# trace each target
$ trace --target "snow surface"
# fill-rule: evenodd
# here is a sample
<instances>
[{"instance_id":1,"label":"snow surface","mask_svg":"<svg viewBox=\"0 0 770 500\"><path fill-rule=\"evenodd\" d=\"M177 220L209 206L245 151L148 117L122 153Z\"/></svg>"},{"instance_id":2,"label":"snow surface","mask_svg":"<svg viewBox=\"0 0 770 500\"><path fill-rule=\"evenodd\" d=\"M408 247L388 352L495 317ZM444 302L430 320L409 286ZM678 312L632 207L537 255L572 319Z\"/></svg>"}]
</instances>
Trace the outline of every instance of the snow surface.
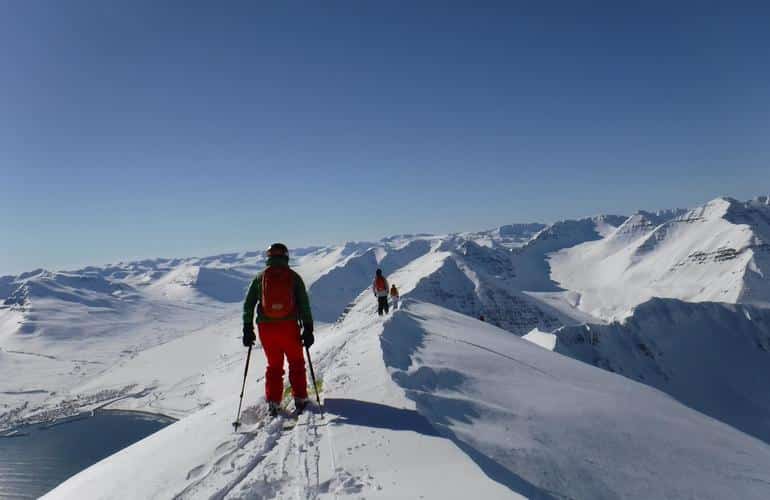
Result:
<instances>
[{"instance_id":1,"label":"snow surface","mask_svg":"<svg viewBox=\"0 0 770 500\"><path fill-rule=\"evenodd\" d=\"M321 329L314 359L318 375L324 379L325 416L310 412L292 432L282 433L280 421L265 423L256 417L264 403L259 385L253 379L261 380L264 363L259 355L253 357L243 429L237 435L230 426L237 403L237 389L242 367L233 365L228 380L206 380L210 392L230 395L77 475L49 494L46 498L164 498L317 497L360 496L389 498L410 496L418 492L445 496L450 493L466 496L479 493L487 498L513 497L505 487L487 478L473 460L442 436L413 409L413 405L390 379L377 344L377 330L382 324L366 310L350 314L344 324ZM146 481L136 482L137 477L147 477Z\"/></svg>"},{"instance_id":2,"label":"snow surface","mask_svg":"<svg viewBox=\"0 0 770 500\"><path fill-rule=\"evenodd\" d=\"M635 309L634 313L622 323L565 327L552 334L556 339L555 350L561 353L658 388L667 392L689 406L770 443L770 402L768 398L767 382L770 378L770 309L749 306L708 303L688 303L671 299L653 299Z\"/></svg>"},{"instance_id":3,"label":"snow surface","mask_svg":"<svg viewBox=\"0 0 770 500\"><path fill-rule=\"evenodd\" d=\"M765 277L770 270L770 207L757 201L744 203L721 197L702 206L669 219L638 212L605 238L566 248L551 256L552 276L563 288L578 292L581 296L579 308L594 316L607 319L621 318L628 315L634 307L654 297L672 298L693 302L714 301L718 302L766 304L770 302L770 281ZM671 217L678 212L667 213Z\"/></svg>"},{"instance_id":4,"label":"snow surface","mask_svg":"<svg viewBox=\"0 0 770 500\"><path fill-rule=\"evenodd\" d=\"M400 235L374 242L351 242L335 246L292 249L292 264L307 284L318 323L314 362L324 380L327 415L311 414L289 434L259 421L264 361L258 349L252 356L244 434L230 431L245 357L240 340L240 302L251 279L265 264L262 252L232 253L200 258L155 259L61 272L38 270L0 280L0 433L24 423L62 418L97 408L140 410L177 417L181 421L83 472L52 493L53 497L194 498L371 496L508 498L516 495L575 498L766 498L770 411L764 391L770 346L770 204L764 196L746 203L723 197L693 209L561 221L551 225L524 224L473 233ZM378 265L399 288L405 308L384 321L377 317L369 286Z\"/></svg>"},{"instance_id":5,"label":"snow surface","mask_svg":"<svg viewBox=\"0 0 770 500\"><path fill-rule=\"evenodd\" d=\"M557 341L557 337L554 333L543 332L537 329L533 329L532 331L522 337L522 338L552 352L555 349Z\"/></svg>"},{"instance_id":6,"label":"snow surface","mask_svg":"<svg viewBox=\"0 0 770 500\"><path fill-rule=\"evenodd\" d=\"M770 446L688 408L656 390L630 380L547 351L495 327L430 304L412 301L384 322L371 314L369 297L362 297L343 322L319 332L319 346L313 349L319 374L324 380L325 414L309 412L292 431L282 432L280 421L253 420L261 402L253 381L249 386L245 429L235 434L230 426L237 401L235 392L241 367L232 367L229 380L221 380L220 400L82 472L61 485L44 498L210 498L274 497L326 498L337 497L514 498L520 495L533 498L766 498L770 493ZM258 373L262 367L258 355L252 370Z\"/></svg>"}]
</instances>

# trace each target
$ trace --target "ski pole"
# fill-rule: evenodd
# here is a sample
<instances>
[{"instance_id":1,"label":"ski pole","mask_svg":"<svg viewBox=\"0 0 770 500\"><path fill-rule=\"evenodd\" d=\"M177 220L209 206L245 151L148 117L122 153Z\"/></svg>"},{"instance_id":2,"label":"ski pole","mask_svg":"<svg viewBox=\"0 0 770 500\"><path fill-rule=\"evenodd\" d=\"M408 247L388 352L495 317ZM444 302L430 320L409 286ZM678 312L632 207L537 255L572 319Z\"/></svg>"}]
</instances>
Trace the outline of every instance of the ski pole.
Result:
<instances>
[{"instance_id":1,"label":"ski pole","mask_svg":"<svg viewBox=\"0 0 770 500\"><path fill-rule=\"evenodd\" d=\"M249 345L247 355L242 388L240 395L240 399L236 419L233 423L234 431L236 431L240 425L240 420L241 407L243 399L245 388L251 353L252 349L252 345Z\"/></svg>"},{"instance_id":2,"label":"ski pole","mask_svg":"<svg viewBox=\"0 0 770 500\"><path fill-rule=\"evenodd\" d=\"M323 418L323 408L321 404L320 398L317 385L311 358L310 355L309 347L305 347L308 363L312 381L316 396L320 411Z\"/></svg>"}]
</instances>

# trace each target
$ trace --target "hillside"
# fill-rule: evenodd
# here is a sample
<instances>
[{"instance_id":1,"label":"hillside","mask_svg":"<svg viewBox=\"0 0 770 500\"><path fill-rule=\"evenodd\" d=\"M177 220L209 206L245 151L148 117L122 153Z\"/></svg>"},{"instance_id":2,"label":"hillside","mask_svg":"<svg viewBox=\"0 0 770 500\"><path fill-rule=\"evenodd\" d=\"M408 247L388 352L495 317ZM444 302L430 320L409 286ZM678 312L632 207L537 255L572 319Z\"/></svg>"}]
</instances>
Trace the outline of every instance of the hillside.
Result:
<instances>
[{"instance_id":1,"label":"hillside","mask_svg":"<svg viewBox=\"0 0 770 500\"><path fill-rule=\"evenodd\" d=\"M77 475L54 490L46 498L111 498L131 496L135 498L350 497L385 498L423 496L427 498L467 497L512 498L681 498L765 498L770 492L770 446L688 408L652 388L546 351L495 327L430 304L412 302L384 322L370 314L368 301L361 299L342 323L322 331L315 353L319 376L324 378L325 414L308 413L292 431L281 433L280 422L267 423L257 417L261 398L251 395L246 413L248 426L236 435L229 426L237 396L223 380L207 382L228 396ZM231 381L237 380L240 366L231 367ZM262 359L256 359L254 370L260 371ZM259 392L250 384L250 394Z\"/></svg>"},{"instance_id":2,"label":"hillside","mask_svg":"<svg viewBox=\"0 0 770 500\"><path fill-rule=\"evenodd\" d=\"M689 303L671 299L653 299L635 308L633 315L621 323L566 327L555 332L557 352L625 376L667 392L688 406L727 423L766 442L770 442L770 403L767 398L766 380L770 377L770 309L749 306L711 303Z\"/></svg>"},{"instance_id":3,"label":"hillside","mask_svg":"<svg viewBox=\"0 0 770 500\"><path fill-rule=\"evenodd\" d=\"M292 250L292 263L308 287L319 332L314 358L324 379L328 418L313 414L293 434L281 434L274 424L257 423L263 356L253 356L250 382L250 430L239 436L229 430L245 351L240 344L240 308L246 287L264 265L262 252L232 253L200 258L155 259L59 272L40 270L0 279L0 432L25 423L63 418L98 408L140 410L182 419L176 424L97 465L63 485L55 494L71 498L128 488L139 497L335 496L408 496L417 490L429 498L478 491L491 498L520 495L549 498L722 498L737 490L742 498L766 497L770 411L763 386L770 364L770 207L767 196L744 202L722 197L690 210L640 211L629 217L608 215L543 224L516 224L485 231L443 235L398 235L380 240ZM409 305L384 321L377 317L369 288L375 268L381 267ZM118 473L149 478L141 484L103 481ZM181 461L163 449L181 441L188 456Z\"/></svg>"},{"instance_id":4,"label":"hillside","mask_svg":"<svg viewBox=\"0 0 770 500\"><path fill-rule=\"evenodd\" d=\"M765 305L770 303L770 214L769 197L761 197L746 203L728 198L720 198L683 213L672 212L654 217L642 212L636 214L601 240L588 242L562 250L551 257L552 276L562 287L580 293L580 309L600 318L617 318L628 314L633 307L653 297L671 298L694 302L706 301Z\"/></svg>"}]
</instances>

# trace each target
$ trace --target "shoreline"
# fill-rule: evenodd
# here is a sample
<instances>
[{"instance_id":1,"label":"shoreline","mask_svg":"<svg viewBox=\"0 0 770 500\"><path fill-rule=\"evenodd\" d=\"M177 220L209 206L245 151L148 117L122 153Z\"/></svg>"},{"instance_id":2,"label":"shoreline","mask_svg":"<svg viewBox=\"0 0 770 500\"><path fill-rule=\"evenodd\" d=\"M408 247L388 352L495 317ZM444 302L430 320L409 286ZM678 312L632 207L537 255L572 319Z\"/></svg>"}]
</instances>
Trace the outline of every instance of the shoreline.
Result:
<instances>
[{"instance_id":1,"label":"shoreline","mask_svg":"<svg viewBox=\"0 0 770 500\"><path fill-rule=\"evenodd\" d=\"M36 428L39 430L48 430L63 425L90 418L99 415L135 415L159 421L170 425L180 419L165 414L146 411L142 410L120 409L95 408L77 414L61 418L28 423L18 426L0 430L0 439L5 439L25 437L30 435L29 430Z\"/></svg>"},{"instance_id":2,"label":"shoreline","mask_svg":"<svg viewBox=\"0 0 770 500\"><path fill-rule=\"evenodd\" d=\"M138 415L159 420L168 421L169 425L174 422L180 421L179 419L165 414L146 411L142 410L122 409L96 408L89 412L89 416L95 416L101 414L111 414Z\"/></svg>"}]
</instances>

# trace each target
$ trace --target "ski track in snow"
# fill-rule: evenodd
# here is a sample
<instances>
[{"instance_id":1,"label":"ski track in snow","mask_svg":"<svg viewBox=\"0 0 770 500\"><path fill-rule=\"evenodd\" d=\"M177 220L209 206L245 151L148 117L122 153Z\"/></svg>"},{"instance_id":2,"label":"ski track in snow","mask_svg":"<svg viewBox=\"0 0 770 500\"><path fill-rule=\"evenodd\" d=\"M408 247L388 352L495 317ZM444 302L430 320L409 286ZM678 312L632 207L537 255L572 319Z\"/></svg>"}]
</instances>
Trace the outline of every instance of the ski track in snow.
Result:
<instances>
[{"instance_id":1,"label":"ski track in snow","mask_svg":"<svg viewBox=\"0 0 770 500\"><path fill-rule=\"evenodd\" d=\"M276 419L266 425L262 432L258 430L252 434L244 432L236 440L234 449L225 452L213 461L213 464L203 476L173 498L179 499L198 498L205 496L209 498L220 500L225 498L246 479L249 475L266 457L269 453L280 441L282 426L281 419ZM196 475L206 465L202 465L190 471L188 477ZM226 442L221 443L217 450L226 449L232 446L232 442ZM221 477L229 478L230 474L232 477L222 487L217 484L221 482ZM208 491L212 482L215 488L213 492ZM209 478L214 480L209 482Z\"/></svg>"},{"instance_id":2,"label":"ski track in snow","mask_svg":"<svg viewBox=\"0 0 770 500\"><path fill-rule=\"evenodd\" d=\"M182 499L201 497L202 492L211 499L221 500L243 498L289 498L312 499L328 495L335 499L342 495L360 494L369 484L363 478L336 465L334 437L329 415L323 415L315 403L311 403L308 409L301 415L297 424L289 432L282 432L282 417L269 422L265 416L258 420L253 436L240 443L236 448L217 460L207 474L176 497ZM324 393L330 390L330 381L334 380L334 367L348 344L358 335L372 333L365 329L357 329L336 348L323 352L316 361L317 376L325 381ZM219 480L218 475L237 474L224 486L209 495L205 482L210 478L215 485ZM324 471L329 478L321 482L323 447L328 449L329 471ZM309 394L312 400L312 389Z\"/></svg>"},{"instance_id":3,"label":"ski track in snow","mask_svg":"<svg viewBox=\"0 0 770 500\"><path fill-rule=\"evenodd\" d=\"M39 357L52 360L56 360L60 359L55 356L48 355L37 353L29 352L14 350L5 350L5 352L14 354ZM72 360L75 361L77 360Z\"/></svg>"},{"instance_id":4,"label":"ski track in snow","mask_svg":"<svg viewBox=\"0 0 770 500\"><path fill-rule=\"evenodd\" d=\"M235 434L241 437L221 443L216 451L223 450L222 454L214 459L212 465L202 464L189 471L187 479L196 479L173 498L180 500L205 497L214 500L221 500L243 498L288 498L315 499L321 494L330 494L337 499L337 492L352 493L360 492L362 487L354 476L335 467L332 431L327 420L315 403L311 403L308 408L300 417L296 425L287 432L282 428L286 417L280 417L270 420L263 408L250 407L245 412L254 413L256 417L246 415L243 419L253 419L253 423L247 428ZM321 441L327 442L332 470L332 479L320 483ZM343 342L339 349L327 352L316 361L319 379L324 377L324 367L335 361L337 355L350 339ZM221 484L221 477L229 477L225 485ZM262 376L257 382L264 382Z\"/></svg>"}]
</instances>

